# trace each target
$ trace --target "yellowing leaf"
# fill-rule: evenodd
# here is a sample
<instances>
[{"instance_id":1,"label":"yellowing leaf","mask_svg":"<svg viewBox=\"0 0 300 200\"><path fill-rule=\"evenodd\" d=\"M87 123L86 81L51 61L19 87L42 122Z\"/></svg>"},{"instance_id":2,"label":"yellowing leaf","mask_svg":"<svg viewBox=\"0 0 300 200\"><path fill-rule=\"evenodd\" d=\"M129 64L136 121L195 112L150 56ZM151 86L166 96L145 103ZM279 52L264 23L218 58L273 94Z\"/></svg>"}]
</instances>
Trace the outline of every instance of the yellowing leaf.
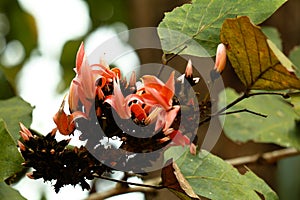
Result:
<instances>
[{"instance_id":1,"label":"yellowing leaf","mask_svg":"<svg viewBox=\"0 0 300 200\"><path fill-rule=\"evenodd\" d=\"M292 63L276 47L263 33L260 28L251 23L248 17L243 16L233 19L226 19L221 30L221 40L227 47L227 55L235 71L240 79L248 89L269 90L298 89L300 89L300 81L294 73Z\"/></svg>"}]
</instances>

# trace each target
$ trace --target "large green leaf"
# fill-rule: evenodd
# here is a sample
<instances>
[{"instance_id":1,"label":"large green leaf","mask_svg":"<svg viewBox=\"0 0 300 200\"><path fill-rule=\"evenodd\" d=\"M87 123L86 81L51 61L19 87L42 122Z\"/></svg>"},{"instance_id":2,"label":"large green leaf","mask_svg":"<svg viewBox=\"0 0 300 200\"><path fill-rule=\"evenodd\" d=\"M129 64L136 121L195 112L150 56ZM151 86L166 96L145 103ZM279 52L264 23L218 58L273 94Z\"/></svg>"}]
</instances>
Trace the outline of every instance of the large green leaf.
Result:
<instances>
[{"instance_id":1,"label":"large green leaf","mask_svg":"<svg viewBox=\"0 0 300 200\"><path fill-rule=\"evenodd\" d=\"M246 109L267 115L267 119L259 116L244 112L226 115L225 120L224 129L226 136L227 136L234 141L244 142L249 141L268 143L273 143L287 147L294 147L300 150L300 143L299 126L296 122L299 118L299 117L291 105L282 98L274 95L261 95L257 96L254 96L244 100L227 111ZM220 99L220 105L224 105L224 100L228 104L240 96L232 89L228 88L221 92L226 94L226 99Z\"/></svg>"},{"instance_id":2,"label":"large green leaf","mask_svg":"<svg viewBox=\"0 0 300 200\"><path fill-rule=\"evenodd\" d=\"M158 31L164 53L177 53L185 44L188 47L180 53L198 56L211 56L215 55L215 51L218 44L220 42L219 37L220 29L224 20L227 18L235 17L241 15L246 15L250 17L254 23L258 24L262 22L278 9L287 0L259 0L261 1L253 0L193 0L191 4L186 4L180 7L176 8L171 12L165 14L163 21L159 25L159 29ZM209 53L207 54L204 52L197 50L197 45L200 45ZM199 43L191 43L191 39L193 39ZM184 35L184 36L178 34L178 32Z\"/></svg>"},{"instance_id":3,"label":"large green leaf","mask_svg":"<svg viewBox=\"0 0 300 200\"><path fill-rule=\"evenodd\" d=\"M31 123L32 119L32 112L33 108L29 104L19 97L15 97L5 100L0 100L0 118L1 118L6 122L8 131L14 139L16 145L16 142L19 138L19 122L22 122L25 126L29 127Z\"/></svg>"},{"instance_id":4,"label":"large green leaf","mask_svg":"<svg viewBox=\"0 0 300 200\"><path fill-rule=\"evenodd\" d=\"M16 145L14 139L7 129L5 122L1 119L0 120L0 144L2 144L2 146L0 149L0 182L4 181L7 178L17 174L17 173L22 171L25 168L20 164L24 161L19 151L18 150Z\"/></svg>"},{"instance_id":5,"label":"large green leaf","mask_svg":"<svg viewBox=\"0 0 300 200\"><path fill-rule=\"evenodd\" d=\"M0 185L0 199L3 200L26 200L18 191L9 186L3 182L1 182Z\"/></svg>"},{"instance_id":6,"label":"large green leaf","mask_svg":"<svg viewBox=\"0 0 300 200\"><path fill-rule=\"evenodd\" d=\"M235 71L242 82L243 82L247 89L270 90L296 89L300 89L300 81L294 73L294 68L291 62L263 33L260 28L251 23L249 18L244 16L233 19L226 19L222 26L221 35L221 39L222 43L226 44L227 54L230 61Z\"/></svg>"},{"instance_id":7,"label":"large green leaf","mask_svg":"<svg viewBox=\"0 0 300 200\"><path fill-rule=\"evenodd\" d=\"M252 172L248 171L243 175L238 172L235 168L220 158L211 154L203 149L197 156L191 155L188 148L183 154L179 159L175 161L180 171L193 189L193 191L199 195L213 200L236 199L242 199L261 200L260 195L266 200L275 200L279 198L274 191L261 179ZM169 149L166 153L167 158L178 154L178 150L182 151L181 147L176 147Z\"/></svg>"}]
</instances>

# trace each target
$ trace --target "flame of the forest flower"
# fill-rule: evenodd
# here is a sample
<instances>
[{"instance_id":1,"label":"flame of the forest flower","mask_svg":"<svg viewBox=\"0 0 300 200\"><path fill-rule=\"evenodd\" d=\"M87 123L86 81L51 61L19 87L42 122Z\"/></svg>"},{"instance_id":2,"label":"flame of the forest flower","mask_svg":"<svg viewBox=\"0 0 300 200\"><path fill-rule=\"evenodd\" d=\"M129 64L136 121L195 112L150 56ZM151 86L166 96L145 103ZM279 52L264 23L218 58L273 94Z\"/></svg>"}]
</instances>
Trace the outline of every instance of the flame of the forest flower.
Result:
<instances>
[{"instance_id":1,"label":"flame of the forest flower","mask_svg":"<svg viewBox=\"0 0 300 200\"><path fill-rule=\"evenodd\" d=\"M180 109L180 106L174 105L176 106L172 106L173 98L175 90L175 83L174 78L175 72L173 71L165 84L155 76L147 75L143 76L142 78L144 85L145 94L141 94L146 104L148 104L152 106L161 107L163 108L157 116L157 120L155 128L156 131L163 127L163 131L165 131L171 126L177 114Z\"/></svg>"},{"instance_id":2,"label":"flame of the forest flower","mask_svg":"<svg viewBox=\"0 0 300 200\"><path fill-rule=\"evenodd\" d=\"M74 112L70 115L67 115L64 111L65 99L64 99L57 113L54 115L53 120L55 123L59 132L63 135L70 135L75 129L75 123L74 121L75 119L83 117L83 118L87 119L87 116L82 112L78 111Z\"/></svg>"},{"instance_id":3,"label":"flame of the forest flower","mask_svg":"<svg viewBox=\"0 0 300 200\"><path fill-rule=\"evenodd\" d=\"M113 95L111 95L107 96L104 102L110 104L122 119L129 119L131 116L131 110L128 104L132 101L135 100L140 101L138 102L143 102L142 98L138 95L134 94L131 94L125 97L124 97L120 88L120 85L118 77L117 80L113 81Z\"/></svg>"},{"instance_id":4,"label":"flame of the forest flower","mask_svg":"<svg viewBox=\"0 0 300 200\"><path fill-rule=\"evenodd\" d=\"M220 43L217 48L216 55L216 59L214 68L217 72L221 73L224 69L226 65L226 46L222 43Z\"/></svg>"}]
</instances>

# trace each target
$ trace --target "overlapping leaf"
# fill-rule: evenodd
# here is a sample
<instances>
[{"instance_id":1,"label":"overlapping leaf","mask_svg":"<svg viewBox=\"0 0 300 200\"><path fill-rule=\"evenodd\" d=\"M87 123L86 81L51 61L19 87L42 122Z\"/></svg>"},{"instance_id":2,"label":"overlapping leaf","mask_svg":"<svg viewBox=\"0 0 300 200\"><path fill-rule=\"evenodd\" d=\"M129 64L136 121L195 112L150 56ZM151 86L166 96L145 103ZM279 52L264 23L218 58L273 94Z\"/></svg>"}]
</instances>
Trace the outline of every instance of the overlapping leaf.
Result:
<instances>
[{"instance_id":1,"label":"overlapping leaf","mask_svg":"<svg viewBox=\"0 0 300 200\"><path fill-rule=\"evenodd\" d=\"M3 200L26 200L18 191L7 185L3 182L0 182L0 199Z\"/></svg>"},{"instance_id":2,"label":"overlapping leaf","mask_svg":"<svg viewBox=\"0 0 300 200\"><path fill-rule=\"evenodd\" d=\"M10 134L7 129L5 122L1 119L0 120L0 144L2 144L2 146L0 149L0 182L4 181L7 178L23 170L23 168L21 165L22 161L23 163L23 158L22 158L20 153L18 150L13 137Z\"/></svg>"},{"instance_id":3,"label":"overlapping leaf","mask_svg":"<svg viewBox=\"0 0 300 200\"><path fill-rule=\"evenodd\" d=\"M220 29L224 20L227 18L235 17L241 15L246 15L250 17L255 24L261 23L279 8L287 0L261 0L259 1L253 0L193 0L191 4L186 4L173 10L173 11L165 14L165 17L159 25L159 29L158 31L164 53L177 53L185 44L188 47L180 53L198 56L214 56L217 44L218 46L219 40ZM201 48L197 48L200 44L206 51ZM192 42L191 38L192 39L197 42Z\"/></svg>"},{"instance_id":4,"label":"overlapping leaf","mask_svg":"<svg viewBox=\"0 0 300 200\"><path fill-rule=\"evenodd\" d=\"M235 71L240 79L248 89L272 90L295 89L300 89L300 81L295 75L292 64L276 47L262 32L260 28L251 23L248 17L240 17L233 19L227 19L223 24L221 32L221 42L227 45L227 50L229 59Z\"/></svg>"},{"instance_id":5,"label":"overlapping leaf","mask_svg":"<svg viewBox=\"0 0 300 200\"><path fill-rule=\"evenodd\" d=\"M290 51L289 55L289 59L294 63L296 68L295 71L296 69L296 73L299 77L300 75L300 46L296 46Z\"/></svg>"},{"instance_id":6,"label":"overlapping leaf","mask_svg":"<svg viewBox=\"0 0 300 200\"><path fill-rule=\"evenodd\" d=\"M203 149L198 155L195 156L191 154L187 148L183 155L179 159L175 161L180 171L188 182L196 194L213 200L234 199L242 199L261 200L260 194L266 200L275 200L279 198L276 194L263 180L256 176L253 172L249 171L242 175L233 167L220 158L211 154ZM168 158L178 154L177 149L183 147L175 147L166 152Z\"/></svg>"},{"instance_id":7,"label":"overlapping leaf","mask_svg":"<svg viewBox=\"0 0 300 200\"><path fill-rule=\"evenodd\" d=\"M280 34L276 28L275 27L263 26L262 29L263 33L277 46L279 50L282 50L282 41L280 35Z\"/></svg>"},{"instance_id":8,"label":"overlapping leaf","mask_svg":"<svg viewBox=\"0 0 300 200\"><path fill-rule=\"evenodd\" d=\"M7 128L9 132L14 139L16 145L16 142L19 138L19 122L21 122L27 126L29 127L31 123L32 119L32 112L33 108L29 104L19 97L15 97L5 100L0 100L0 118L2 118L5 122L7 124Z\"/></svg>"},{"instance_id":9,"label":"overlapping leaf","mask_svg":"<svg viewBox=\"0 0 300 200\"><path fill-rule=\"evenodd\" d=\"M299 118L293 107L280 97L272 95L263 95L258 96L254 96L244 100L227 111L240 110L246 108L253 111L267 115L267 118L260 117L249 113L239 113L227 115L225 118L224 131L227 136L234 141L244 142L249 141L268 143L273 143L287 147L294 147L300 150L300 143L299 126L296 122ZM228 88L221 93L226 92L227 99L220 99L219 105L224 105L224 100L228 104L240 96L232 89ZM221 97L224 94L220 94Z\"/></svg>"}]
</instances>

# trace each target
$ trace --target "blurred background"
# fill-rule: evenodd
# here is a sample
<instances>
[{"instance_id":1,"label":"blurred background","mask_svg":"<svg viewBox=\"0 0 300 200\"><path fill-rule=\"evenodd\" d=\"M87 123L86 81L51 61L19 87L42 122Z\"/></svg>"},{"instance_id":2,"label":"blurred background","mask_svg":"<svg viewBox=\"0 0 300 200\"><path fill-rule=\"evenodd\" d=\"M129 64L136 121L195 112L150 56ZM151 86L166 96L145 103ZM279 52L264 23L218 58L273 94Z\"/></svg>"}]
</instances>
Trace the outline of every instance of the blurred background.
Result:
<instances>
[{"instance_id":1,"label":"blurred background","mask_svg":"<svg viewBox=\"0 0 300 200\"><path fill-rule=\"evenodd\" d=\"M5 99L18 94L35 107L32 128L44 134L48 133L54 126L52 119L58 108L74 75L75 56L81 41L85 42L87 54L102 42L122 31L143 27L157 27L164 16L164 12L170 11L174 8L188 2L184 0L96 0L66 0L62 1L56 0L0 0L0 99ZM282 160L276 165L255 164L248 166L269 184L280 195L280 199L300 199L300 177L295 175L300 167L300 157L294 157ZM290 0L266 21L261 25L276 27L281 35L283 50L286 54L295 46L300 44L300 0ZM25 178L15 186L23 196L31 200L42 199L83 199L88 195L88 191L83 191L78 187L64 187L58 195L54 193L51 183L45 184L41 181L35 181ZM225 159L278 149L280 147L273 145L248 143L244 144L235 144L222 135L212 152ZM125 66L132 67L138 64L151 63L161 63L162 51L148 49L137 52L122 62ZM162 190L155 194L132 194L136 196L124 195L116 199L124 198L147 199L178 198L166 190ZM240 90L241 86L231 69L227 68L224 72L224 84ZM130 46L130 40L147 40L147 34L142 38L128 38L126 44L121 42L116 48L122 48ZM106 181L100 181L98 189L105 190L114 185ZM185 64L175 59L171 65L180 66L177 70L183 72ZM112 176L117 178L123 175L116 173Z\"/></svg>"}]
</instances>

